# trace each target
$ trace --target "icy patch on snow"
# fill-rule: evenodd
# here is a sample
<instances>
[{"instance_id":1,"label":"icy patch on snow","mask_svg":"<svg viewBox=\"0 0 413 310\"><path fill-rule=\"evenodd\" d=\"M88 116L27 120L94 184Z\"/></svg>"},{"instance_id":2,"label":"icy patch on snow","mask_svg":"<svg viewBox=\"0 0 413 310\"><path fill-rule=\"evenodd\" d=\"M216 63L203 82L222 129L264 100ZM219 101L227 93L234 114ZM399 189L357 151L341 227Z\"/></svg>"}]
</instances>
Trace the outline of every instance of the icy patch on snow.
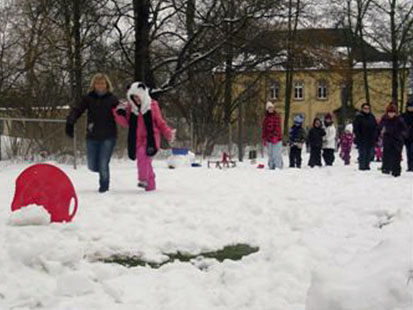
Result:
<instances>
[{"instance_id":1,"label":"icy patch on snow","mask_svg":"<svg viewBox=\"0 0 413 310\"><path fill-rule=\"evenodd\" d=\"M13 212L12 213L9 219L9 225L15 226L38 225L48 225L51 221L51 217L47 210L43 206L39 206L34 204L23 207L19 209Z\"/></svg>"}]
</instances>

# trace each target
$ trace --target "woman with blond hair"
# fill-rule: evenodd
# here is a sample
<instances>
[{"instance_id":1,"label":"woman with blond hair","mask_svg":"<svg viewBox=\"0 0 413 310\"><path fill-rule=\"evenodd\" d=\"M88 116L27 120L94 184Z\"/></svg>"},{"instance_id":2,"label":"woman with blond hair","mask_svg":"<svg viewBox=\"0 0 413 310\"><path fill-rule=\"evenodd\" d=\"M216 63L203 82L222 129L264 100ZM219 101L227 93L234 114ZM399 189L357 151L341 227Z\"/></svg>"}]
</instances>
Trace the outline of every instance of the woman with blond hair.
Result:
<instances>
[{"instance_id":1,"label":"woman with blond hair","mask_svg":"<svg viewBox=\"0 0 413 310\"><path fill-rule=\"evenodd\" d=\"M66 121L66 134L73 139L74 133L74 125L78 118L87 110L87 131L86 135L87 161L88 167L91 171L99 173L99 193L107 192L109 188L109 162L116 142L117 130L113 112L118 104L118 98L112 94L113 89L110 81L107 75L102 73L97 73L92 77L88 94L82 97L81 100L72 107Z\"/></svg>"}]
</instances>

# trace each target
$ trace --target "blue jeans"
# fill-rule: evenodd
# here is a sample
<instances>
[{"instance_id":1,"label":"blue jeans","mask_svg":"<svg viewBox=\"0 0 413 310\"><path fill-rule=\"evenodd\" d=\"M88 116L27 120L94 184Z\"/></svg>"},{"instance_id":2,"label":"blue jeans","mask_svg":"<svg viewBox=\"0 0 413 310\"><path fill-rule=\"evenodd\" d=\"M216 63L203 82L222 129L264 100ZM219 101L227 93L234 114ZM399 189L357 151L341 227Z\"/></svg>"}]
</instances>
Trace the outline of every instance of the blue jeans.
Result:
<instances>
[{"instance_id":1,"label":"blue jeans","mask_svg":"<svg viewBox=\"0 0 413 310\"><path fill-rule=\"evenodd\" d=\"M274 169L276 168L281 169L283 168L282 151L282 142L280 141L277 143L267 143L269 160L268 161L268 165L270 169Z\"/></svg>"},{"instance_id":2,"label":"blue jeans","mask_svg":"<svg viewBox=\"0 0 413 310\"><path fill-rule=\"evenodd\" d=\"M88 139L86 140L87 154L87 162L89 170L99 173L99 180L100 186L99 191L107 191L109 188L109 180L110 176L109 171L109 164L110 160L114 147L116 143L116 138L101 140L94 140Z\"/></svg>"}]
</instances>

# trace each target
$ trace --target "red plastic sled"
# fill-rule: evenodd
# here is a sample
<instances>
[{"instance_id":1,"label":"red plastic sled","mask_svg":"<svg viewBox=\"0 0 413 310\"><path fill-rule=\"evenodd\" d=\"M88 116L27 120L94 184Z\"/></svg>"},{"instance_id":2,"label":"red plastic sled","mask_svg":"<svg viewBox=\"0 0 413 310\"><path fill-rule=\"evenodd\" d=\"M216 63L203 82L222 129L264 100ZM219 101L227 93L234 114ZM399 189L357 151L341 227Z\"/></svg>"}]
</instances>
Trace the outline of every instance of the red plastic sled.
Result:
<instances>
[{"instance_id":1,"label":"red plastic sled","mask_svg":"<svg viewBox=\"0 0 413 310\"><path fill-rule=\"evenodd\" d=\"M18 177L16 181L16 188L14 198L11 207L12 211L14 211L31 204L35 204L45 207L50 214L52 222L70 222L76 213L78 205L78 200L73 185L67 175L60 169L55 166L48 164L35 164L24 170Z\"/></svg>"}]
</instances>

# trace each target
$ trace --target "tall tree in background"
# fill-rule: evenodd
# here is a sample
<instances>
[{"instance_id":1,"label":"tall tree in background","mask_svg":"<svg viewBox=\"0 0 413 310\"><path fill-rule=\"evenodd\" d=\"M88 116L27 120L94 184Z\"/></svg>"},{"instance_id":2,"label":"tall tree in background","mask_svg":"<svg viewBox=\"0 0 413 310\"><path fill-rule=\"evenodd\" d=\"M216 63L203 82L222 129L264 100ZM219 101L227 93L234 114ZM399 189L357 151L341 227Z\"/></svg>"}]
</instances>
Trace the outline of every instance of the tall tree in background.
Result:
<instances>
[{"instance_id":1,"label":"tall tree in background","mask_svg":"<svg viewBox=\"0 0 413 310\"><path fill-rule=\"evenodd\" d=\"M365 22L365 18L371 4L371 0L357 0L357 10L356 19L357 21L355 29L356 29L356 35L360 39L356 41L360 43L359 47L360 49L362 58L363 70L363 74L364 86L366 102L370 104L370 100L369 85L368 78L367 63L365 46L364 42Z\"/></svg>"},{"instance_id":2,"label":"tall tree in background","mask_svg":"<svg viewBox=\"0 0 413 310\"><path fill-rule=\"evenodd\" d=\"M139 81L143 81L151 87L155 87L151 69L151 64L149 52L150 52L150 0L133 0L134 26L135 33L134 68L134 80Z\"/></svg>"},{"instance_id":3,"label":"tall tree in background","mask_svg":"<svg viewBox=\"0 0 413 310\"><path fill-rule=\"evenodd\" d=\"M366 50L364 38L364 29L366 21L366 17L369 11L371 0L346 0L344 11L344 15L346 16L344 24L346 33L348 33L348 37L345 40L348 41L347 64L348 68L345 71L344 82L341 89L341 126L344 128L346 121L349 108L354 106L353 90L354 86L354 67L357 62L356 58L361 56L361 60L363 69L363 82L364 86L365 102L370 103L370 96L368 79L367 60Z\"/></svg>"},{"instance_id":4,"label":"tall tree in background","mask_svg":"<svg viewBox=\"0 0 413 310\"><path fill-rule=\"evenodd\" d=\"M225 37L227 37L227 43L225 46L225 77L224 81L225 85L224 101L225 113L224 121L228 129L228 152L231 153L232 145L231 111L232 99L233 77L234 46L233 38L232 35L234 26L233 24L233 20L235 16L235 5L234 0L228 0L225 8L224 17L224 29Z\"/></svg>"},{"instance_id":5,"label":"tall tree in background","mask_svg":"<svg viewBox=\"0 0 413 310\"><path fill-rule=\"evenodd\" d=\"M287 10L288 10L287 17L287 33L286 52L285 75L285 112L283 129L284 135L284 139L287 139L289 130L289 122L291 101L293 86L293 79L295 63L296 60L295 55L296 39L297 29L299 21L301 10L301 0L294 0L296 1L289 0Z\"/></svg>"},{"instance_id":6,"label":"tall tree in background","mask_svg":"<svg viewBox=\"0 0 413 310\"><path fill-rule=\"evenodd\" d=\"M188 0L186 4L186 30L188 38L194 37L195 29L196 0ZM196 140L196 136L194 133L194 128L196 121L196 110L200 108L198 106L200 101L198 100L197 95L188 88L190 95L189 99L192 104L192 108L190 114L190 121L191 149L195 149L196 143L195 138ZM190 87L195 83L194 79L195 75L194 69L191 67L188 71L188 83ZM191 56L193 53L193 46L191 43L188 47L189 53Z\"/></svg>"},{"instance_id":7,"label":"tall tree in background","mask_svg":"<svg viewBox=\"0 0 413 310\"><path fill-rule=\"evenodd\" d=\"M85 66L93 56L90 54L90 50L95 43L99 42L99 38L108 30L108 26L105 22L107 0L103 1L91 0L48 0L52 1L55 8L55 14L51 19L56 26L58 31L63 34L64 42L55 42L55 48L62 50L66 53L66 61L67 67L65 68L69 75L72 102L78 102L83 92L84 78L83 79Z\"/></svg>"},{"instance_id":8,"label":"tall tree in background","mask_svg":"<svg viewBox=\"0 0 413 310\"><path fill-rule=\"evenodd\" d=\"M369 37L375 41L384 50L391 54L392 62L392 101L399 105L399 73L401 65L406 57L406 48L413 40L411 29L413 28L413 2L410 0L391 0L385 1L371 0L376 10L376 13L373 12L372 19L374 26Z\"/></svg>"},{"instance_id":9,"label":"tall tree in background","mask_svg":"<svg viewBox=\"0 0 413 310\"><path fill-rule=\"evenodd\" d=\"M365 28L366 18L370 10L371 0L346 0L346 4L345 13L347 21L346 23L348 31L351 33L348 39L350 43L349 60L349 66L352 68L355 64L355 60L353 55L354 51L360 52L363 69L363 75L365 98L365 102L370 103L370 98L368 78L367 64L367 60L365 44L364 38L365 34ZM352 81L348 86L349 94L352 94L353 85ZM349 95L351 100L350 105L352 105L352 95Z\"/></svg>"},{"instance_id":10,"label":"tall tree in background","mask_svg":"<svg viewBox=\"0 0 413 310\"><path fill-rule=\"evenodd\" d=\"M8 101L7 94L10 88L12 88L21 75L20 66L20 57L14 57L17 49L18 49L19 40L17 36L13 34L11 30L14 26L14 21L16 18L16 12L10 3L4 3L0 8L0 107Z\"/></svg>"}]
</instances>

